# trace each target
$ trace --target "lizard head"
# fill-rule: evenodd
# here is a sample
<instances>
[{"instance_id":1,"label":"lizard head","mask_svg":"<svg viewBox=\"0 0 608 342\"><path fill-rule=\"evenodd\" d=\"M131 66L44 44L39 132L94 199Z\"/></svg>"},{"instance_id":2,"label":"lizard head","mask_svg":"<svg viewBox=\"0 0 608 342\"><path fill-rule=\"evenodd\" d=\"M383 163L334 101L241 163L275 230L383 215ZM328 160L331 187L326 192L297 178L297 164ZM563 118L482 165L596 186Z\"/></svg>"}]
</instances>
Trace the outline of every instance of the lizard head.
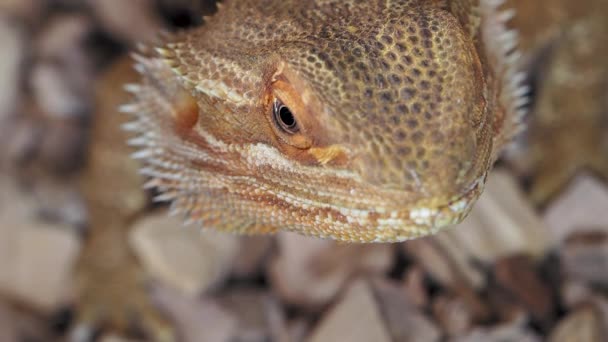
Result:
<instances>
[{"instance_id":1,"label":"lizard head","mask_svg":"<svg viewBox=\"0 0 608 342\"><path fill-rule=\"evenodd\" d=\"M145 146L137 155L146 161L144 172L152 177L150 185L159 188L162 200L173 200L173 208L205 226L251 233L282 229L347 241L397 241L432 233L442 227L461 221L483 189L485 176L495 157L494 137L501 108L496 77L467 26L441 1L403 1L387 7L373 1L365 5L347 1L306 2L299 4L275 1L229 1L201 28L171 37L155 56L139 57L142 84L134 88L135 102L126 110L137 113L138 120L129 126L141 134L133 143Z\"/></svg>"}]
</instances>

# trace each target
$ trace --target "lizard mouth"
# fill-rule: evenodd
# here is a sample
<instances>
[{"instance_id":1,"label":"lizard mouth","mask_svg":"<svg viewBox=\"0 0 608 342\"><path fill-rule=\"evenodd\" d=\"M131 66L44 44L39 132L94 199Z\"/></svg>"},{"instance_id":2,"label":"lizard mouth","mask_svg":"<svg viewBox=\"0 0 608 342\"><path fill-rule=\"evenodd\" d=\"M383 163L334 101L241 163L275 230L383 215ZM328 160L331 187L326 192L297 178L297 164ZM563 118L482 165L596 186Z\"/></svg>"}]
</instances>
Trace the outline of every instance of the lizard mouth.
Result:
<instances>
[{"instance_id":1,"label":"lizard mouth","mask_svg":"<svg viewBox=\"0 0 608 342\"><path fill-rule=\"evenodd\" d=\"M437 218L439 222L436 224L442 224L441 219L443 216L448 217L452 215L453 219L446 224L456 224L462 221L470 211L473 205L477 200L483 191L487 174L485 174L474 181L473 181L463 194L450 201L439 209L440 213Z\"/></svg>"},{"instance_id":2,"label":"lizard mouth","mask_svg":"<svg viewBox=\"0 0 608 342\"><path fill-rule=\"evenodd\" d=\"M397 231L401 232L392 237L395 241L402 241L434 234L445 228L458 224L466 217L483 191L485 184L486 176L485 174L472 182L465 192L449 199L442 203L431 205L420 205L407 211L410 218L402 221L384 220L378 222L385 226L380 228L386 228L394 234ZM377 242L388 241L382 238L382 234L379 234Z\"/></svg>"}]
</instances>

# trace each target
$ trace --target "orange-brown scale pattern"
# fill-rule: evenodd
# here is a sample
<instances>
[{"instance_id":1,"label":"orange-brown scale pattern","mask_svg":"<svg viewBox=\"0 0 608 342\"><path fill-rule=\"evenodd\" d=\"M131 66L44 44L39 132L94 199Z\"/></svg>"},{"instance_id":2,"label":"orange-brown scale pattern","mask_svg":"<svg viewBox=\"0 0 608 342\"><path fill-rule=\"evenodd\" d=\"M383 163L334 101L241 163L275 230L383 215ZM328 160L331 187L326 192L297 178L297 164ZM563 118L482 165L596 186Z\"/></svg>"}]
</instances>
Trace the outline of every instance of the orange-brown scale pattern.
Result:
<instances>
[{"instance_id":1,"label":"orange-brown scale pattern","mask_svg":"<svg viewBox=\"0 0 608 342\"><path fill-rule=\"evenodd\" d=\"M412 0L388 1L226 1L202 28L172 36L155 54L147 50L137 59L142 82L134 91L134 103L122 109L137 116L129 128L140 134L131 142L142 149L136 155L146 165L142 171L161 192L160 200L172 200L174 210L206 227L249 233L285 230L348 241L398 241L431 233L444 226L461 221L482 190L486 173L502 144L493 144L503 125L502 114L509 105L498 101L507 85L508 68L480 43L483 31L481 12L498 33L503 29L496 1L430 1ZM277 100L289 107L299 128L294 132L283 132L276 124L272 109Z\"/></svg>"}]
</instances>

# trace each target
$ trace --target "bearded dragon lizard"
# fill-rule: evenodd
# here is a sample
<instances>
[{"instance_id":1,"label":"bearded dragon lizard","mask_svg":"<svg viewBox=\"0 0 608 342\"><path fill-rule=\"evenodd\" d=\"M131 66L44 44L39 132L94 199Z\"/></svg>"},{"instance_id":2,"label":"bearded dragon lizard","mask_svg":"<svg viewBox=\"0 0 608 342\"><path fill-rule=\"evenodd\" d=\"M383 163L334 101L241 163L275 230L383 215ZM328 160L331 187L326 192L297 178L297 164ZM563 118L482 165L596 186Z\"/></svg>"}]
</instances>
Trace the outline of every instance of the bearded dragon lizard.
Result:
<instances>
[{"instance_id":1,"label":"bearded dragon lizard","mask_svg":"<svg viewBox=\"0 0 608 342\"><path fill-rule=\"evenodd\" d=\"M512 12L498 10L502 1L482 0L423 1L419 0L381 1L225 1L201 28L168 37L160 47L136 55L141 83L128 86L135 100L121 109L137 118L125 127L138 135L129 142L140 149L134 156L144 162L143 173L151 179L146 186L160 190L159 201L171 201L173 210L200 226L241 233L263 233L286 230L313 236L353 242L401 241L433 233L441 228L462 221L483 188L486 175L504 145L519 127L518 107L523 103L522 77L515 73L515 34L504 27Z\"/></svg>"},{"instance_id":2,"label":"bearded dragon lizard","mask_svg":"<svg viewBox=\"0 0 608 342\"><path fill-rule=\"evenodd\" d=\"M120 109L134 118L123 127L135 135L129 142L139 149L133 156L143 162L141 173L149 178L146 187L158 190L158 200L172 201L172 210L205 228L244 233L265 233L280 230L350 242L396 242L427 235L463 219L483 189L486 175L505 144L519 130L525 89L521 84L523 77L516 72L515 34L504 27L513 12L500 10L501 0L375 0L371 1L319 0L314 1L230 0L218 5L219 9L202 27L165 37L156 48L142 47L135 57L138 80L120 63L102 82L101 108L94 125L92 156L84 178L94 222L80 269L84 280L80 318L92 322L104 313L110 322L116 321L116 310L128 309L148 315L135 295L118 302L109 298L134 291L138 280L132 256L124 250L107 254L118 247L125 249L123 232L146 205L131 188L139 184L121 141L117 125L107 117L120 96L111 96L122 74L133 99ZM119 281L125 276L130 283L115 292L105 284ZM93 302L95 292L107 294ZM101 180L119 181L111 187Z\"/></svg>"}]
</instances>

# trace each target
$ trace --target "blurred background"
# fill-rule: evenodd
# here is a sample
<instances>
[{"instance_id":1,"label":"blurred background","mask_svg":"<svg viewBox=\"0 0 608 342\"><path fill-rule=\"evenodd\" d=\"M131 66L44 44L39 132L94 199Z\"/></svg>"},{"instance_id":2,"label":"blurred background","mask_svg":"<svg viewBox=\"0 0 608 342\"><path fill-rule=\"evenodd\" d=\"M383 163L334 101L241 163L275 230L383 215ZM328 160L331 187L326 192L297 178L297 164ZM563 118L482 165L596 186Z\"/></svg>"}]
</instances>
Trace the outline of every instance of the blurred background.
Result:
<instances>
[{"instance_id":1,"label":"blurred background","mask_svg":"<svg viewBox=\"0 0 608 342\"><path fill-rule=\"evenodd\" d=\"M517 8L518 14L509 24L519 30L523 55L519 67L529 75L528 128L505 154L490 177L484 194L465 223L434 236L400 244L347 245L282 233L275 236L239 237L183 227L180 219L169 218L164 207L151 204L136 182L122 184L111 169L95 169L108 163L135 174L137 165L124 158L124 148L104 149L94 129L107 122L119 124L114 109L121 100L108 95L122 86L121 76L131 68L124 57L137 42L153 39L159 30L174 30L200 24L203 16L215 13L215 0L0 0L0 342L25 341L554 341L607 341L608 333L608 2L604 0L511 0L504 6ZM113 202L132 207L133 211L113 210ZM113 138L121 145L123 136Z\"/></svg>"}]
</instances>

